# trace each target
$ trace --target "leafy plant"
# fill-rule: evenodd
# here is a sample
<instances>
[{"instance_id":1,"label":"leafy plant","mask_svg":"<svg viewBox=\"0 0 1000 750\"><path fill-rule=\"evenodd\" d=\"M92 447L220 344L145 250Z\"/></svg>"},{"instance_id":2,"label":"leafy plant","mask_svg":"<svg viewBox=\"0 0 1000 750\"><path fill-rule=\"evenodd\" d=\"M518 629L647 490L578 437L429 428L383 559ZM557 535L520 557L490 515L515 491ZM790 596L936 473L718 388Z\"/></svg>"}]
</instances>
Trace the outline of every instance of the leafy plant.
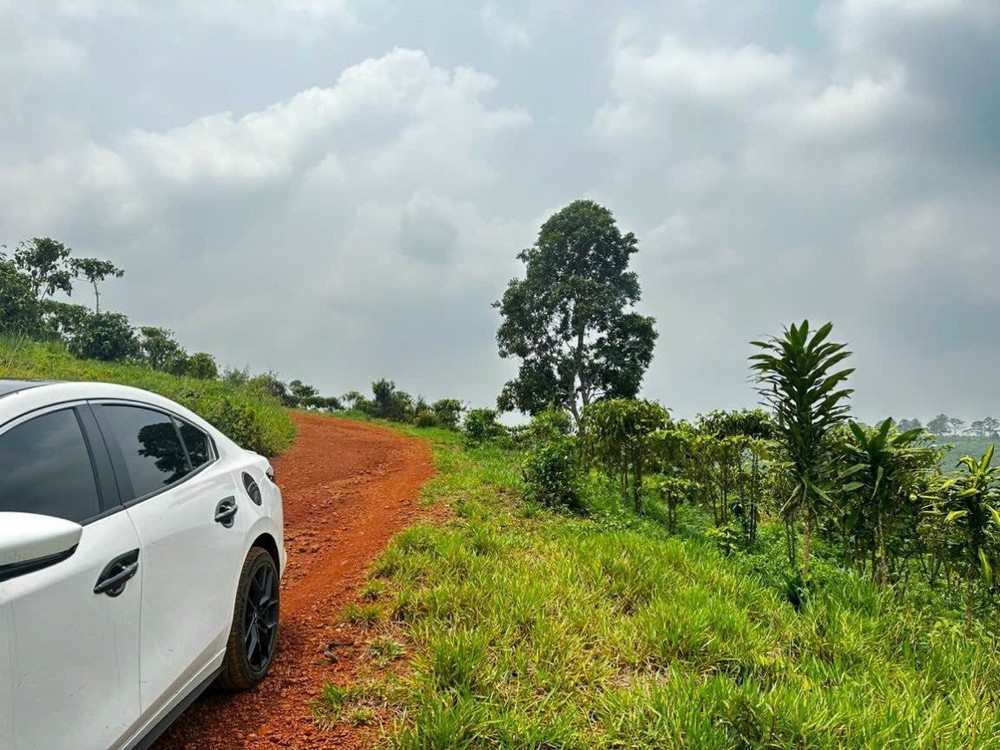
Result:
<instances>
[{"instance_id":1,"label":"leafy plant","mask_svg":"<svg viewBox=\"0 0 1000 750\"><path fill-rule=\"evenodd\" d=\"M612 399L591 404L585 411L581 431L586 447L587 457L595 459L608 475L619 478L623 494L630 494L636 511L641 511L642 499L641 494L643 477L653 449L649 436L668 426L669 412L657 403L627 399Z\"/></svg>"},{"instance_id":2,"label":"leafy plant","mask_svg":"<svg viewBox=\"0 0 1000 750\"><path fill-rule=\"evenodd\" d=\"M577 442L573 437L562 437L541 446L529 454L524 465L524 474L527 498L551 507L561 507L579 511L583 506L582 499L582 473Z\"/></svg>"},{"instance_id":3,"label":"leafy plant","mask_svg":"<svg viewBox=\"0 0 1000 750\"><path fill-rule=\"evenodd\" d=\"M1000 549L1000 466L991 466L995 447L990 446L980 460L967 456L959 460L960 474L944 479L933 491L932 502L927 517L942 530L941 551L958 562L966 583L966 631L971 634L976 585L980 581L987 586L992 585Z\"/></svg>"},{"instance_id":4,"label":"leafy plant","mask_svg":"<svg viewBox=\"0 0 1000 750\"><path fill-rule=\"evenodd\" d=\"M845 345L828 341L833 325L829 322L813 332L807 320L786 329L782 337L752 342L759 352L749 358L761 398L773 411L778 435L787 458L787 469L794 481L794 490L782 508L787 518L798 512L803 519L801 569L803 578L808 578L812 532L822 508L830 500L826 489L831 483L831 464L828 438L833 430L845 421L849 412L848 403L852 390L844 386L853 369L836 369L850 354Z\"/></svg>"},{"instance_id":5,"label":"leafy plant","mask_svg":"<svg viewBox=\"0 0 1000 750\"><path fill-rule=\"evenodd\" d=\"M866 428L852 421L849 426L849 438L843 445L843 459L847 463L843 475L847 482L842 489L846 501L843 520L845 531L855 540L862 554L871 553L876 583L883 588L889 581L889 555L887 541L899 519L907 513L924 477L938 464L939 456L937 452L920 441L925 432L919 428L896 434L891 418L876 427Z\"/></svg>"},{"instance_id":6,"label":"leafy plant","mask_svg":"<svg viewBox=\"0 0 1000 750\"><path fill-rule=\"evenodd\" d=\"M464 431L467 441L472 444L482 444L501 437L505 434L505 429L497 420L497 412L491 409L477 408L469 411L464 422Z\"/></svg>"}]
</instances>

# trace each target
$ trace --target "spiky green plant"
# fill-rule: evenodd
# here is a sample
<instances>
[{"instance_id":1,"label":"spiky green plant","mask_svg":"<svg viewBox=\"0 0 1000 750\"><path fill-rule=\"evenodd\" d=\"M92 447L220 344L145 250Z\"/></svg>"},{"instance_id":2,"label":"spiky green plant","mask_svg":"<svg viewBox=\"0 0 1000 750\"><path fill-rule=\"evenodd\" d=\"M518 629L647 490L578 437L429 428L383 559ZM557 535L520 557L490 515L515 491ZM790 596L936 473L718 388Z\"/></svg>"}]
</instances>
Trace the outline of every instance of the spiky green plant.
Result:
<instances>
[{"instance_id":1,"label":"spiky green plant","mask_svg":"<svg viewBox=\"0 0 1000 750\"><path fill-rule=\"evenodd\" d=\"M987 587L992 585L994 570L1000 557L1000 466L991 466L995 447L991 444L981 459L966 456L961 458L958 465L959 473L944 480L934 491L933 501L928 511L928 518L940 528L943 552L958 562L966 584L966 632L971 633L977 581L982 581Z\"/></svg>"},{"instance_id":2,"label":"spiky green plant","mask_svg":"<svg viewBox=\"0 0 1000 750\"><path fill-rule=\"evenodd\" d=\"M834 429L846 421L849 411L848 403L852 390L844 386L853 369L835 369L851 355L844 344L827 341L833 327L831 322L812 332L808 320L785 329L783 337L751 342L760 352L749 357L762 401L773 410L778 434L786 454L788 469L794 482L794 490L782 509L788 519L800 514L803 522L800 576L808 578L812 531L823 506L830 500L827 491L831 476L828 437Z\"/></svg>"},{"instance_id":3,"label":"spiky green plant","mask_svg":"<svg viewBox=\"0 0 1000 750\"><path fill-rule=\"evenodd\" d=\"M938 451L921 439L925 434L923 429L915 429L900 433L894 431L891 418L872 428L866 428L853 421L849 426L849 435L842 448L847 467L843 477L849 480L842 489L846 500L844 527L854 538L863 540L860 551L870 553L873 559L873 574L878 585L884 587L889 578L887 542L893 524L904 516L913 504L913 500L927 474L938 465L940 458Z\"/></svg>"}]
</instances>

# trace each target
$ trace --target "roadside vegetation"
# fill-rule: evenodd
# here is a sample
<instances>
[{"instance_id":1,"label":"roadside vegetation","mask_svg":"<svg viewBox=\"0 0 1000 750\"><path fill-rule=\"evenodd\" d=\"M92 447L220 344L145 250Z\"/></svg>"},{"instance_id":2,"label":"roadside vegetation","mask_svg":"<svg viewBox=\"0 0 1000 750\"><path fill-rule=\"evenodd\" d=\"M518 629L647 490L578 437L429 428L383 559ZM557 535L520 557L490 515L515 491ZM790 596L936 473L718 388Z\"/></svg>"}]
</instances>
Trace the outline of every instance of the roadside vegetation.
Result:
<instances>
[{"instance_id":1,"label":"roadside vegetation","mask_svg":"<svg viewBox=\"0 0 1000 750\"><path fill-rule=\"evenodd\" d=\"M74 357L58 342L34 342L22 337L0 335L0 378L14 378L111 382L145 389L175 400L211 422L230 438L244 447L268 456L280 454L292 444L295 436L295 429L287 410L269 391L265 382L234 383L216 379L203 379L180 376L154 370L145 365L81 360Z\"/></svg>"},{"instance_id":2,"label":"roadside vegetation","mask_svg":"<svg viewBox=\"0 0 1000 750\"><path fill-rule=\"evenodd\" d=\"M943 448L920 425L901 430L891 418L865 425L851 418L851 352L833 337L833 326L802 322L752 344L748 365L764 409L708 413L688 422L637 396L656 336L655 321L634 313L640 286L626 265L636 249L633 236L620 234L606 209L581 200L546 221L535 246L517 256L525 263L525 280L513 280L500 303L499 353L521 360L518 376L501 391L497 408L532 414L529 426L506 428L489 408L469 411L462 436L434 434L439 475L426 491L455 512L450 522L415 526L399 535L372 569L361 603L342 614L369 639L368 673L350 686L329 686L313 708L322 724L377 724L382 745L399 750L443 748L1000 748L1000 658L996 650L1000 549L1000 470L992 467L993 449L942 469Z\"/></svg>"}]
</instances>

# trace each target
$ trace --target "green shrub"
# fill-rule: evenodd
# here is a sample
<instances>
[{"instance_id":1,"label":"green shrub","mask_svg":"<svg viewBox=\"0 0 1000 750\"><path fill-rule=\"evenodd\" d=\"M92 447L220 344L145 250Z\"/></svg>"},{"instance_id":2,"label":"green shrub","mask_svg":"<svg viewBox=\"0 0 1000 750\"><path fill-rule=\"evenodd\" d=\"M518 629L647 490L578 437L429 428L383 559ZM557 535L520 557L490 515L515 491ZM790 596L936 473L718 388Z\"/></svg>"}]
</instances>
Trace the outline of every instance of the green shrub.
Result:
<instances>
[{"instance_id":1,"label":"green shrub","mask_svg":"<svg viewBox=\"0 0 1000 750\"><path fill-rule=\"evenodd\" d=\"M418 412L417 412L414 418L414 425L420 428L430 428L438 426L438 421L433 411L423 410Z\"/></svg>"},{"instance_id":2,"label":"green shrub","mask_svg":"<svg viewBox=\"0 0 1000 750\"><path fill-rule=\"evenodd\" d=\"M167 397L194 411L243 447L267 456L280 454L290 446L295 436L295 427L287 412L280 403L260 387L178 377L137 365L82 360L75 358L59 343L40 343L11 338L0 338L0 377L54 379L58 380L107 382L138 387Z\"/></svg>"},{"instance_id":3,"label":"green shrub","mask_svg":"<svg viewBox=\"0 0 1000 750\"><path fill-rule=\"evenodd\" d=\"M497 412L491 409L477 408L469 411L464 424L464 431L468 442L474 444L482 443L497 439L505 435L505 428L497 422Z\"/></svg>"},{"instance_id":4,"label":"green shrub","mask_svg":"<svg viewBox=\"0 0 1000 750\"><path fill-rule=\"evenodd\" d=\"M540 447L531 453L526 460L524 470L527 495L529 499L551 507L564 507L579 511L582 507L582 472L577 441L570 437L562 437Z\"/></svg>"}]
</instances>

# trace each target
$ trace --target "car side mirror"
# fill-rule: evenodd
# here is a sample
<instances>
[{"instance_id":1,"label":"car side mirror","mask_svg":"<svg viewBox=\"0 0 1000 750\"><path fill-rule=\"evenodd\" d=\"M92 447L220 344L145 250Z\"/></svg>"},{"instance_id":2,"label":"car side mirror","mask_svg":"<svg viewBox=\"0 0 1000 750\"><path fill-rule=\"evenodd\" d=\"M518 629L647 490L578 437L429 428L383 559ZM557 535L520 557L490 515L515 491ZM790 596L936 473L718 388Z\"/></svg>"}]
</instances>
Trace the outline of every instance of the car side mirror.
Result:
<instances>
[{"instance_id":1,"label":"car side mirror","mask_svg":"<svg viewBox=\"0 0 1000 750\"><path fill-rule=\"evenodd\" d=\"M83 528L79 524L59 518L28 513L0 512L0 582L52 565L69 557L75 550L82 536Z\"/></svg>"}]
</instances>

